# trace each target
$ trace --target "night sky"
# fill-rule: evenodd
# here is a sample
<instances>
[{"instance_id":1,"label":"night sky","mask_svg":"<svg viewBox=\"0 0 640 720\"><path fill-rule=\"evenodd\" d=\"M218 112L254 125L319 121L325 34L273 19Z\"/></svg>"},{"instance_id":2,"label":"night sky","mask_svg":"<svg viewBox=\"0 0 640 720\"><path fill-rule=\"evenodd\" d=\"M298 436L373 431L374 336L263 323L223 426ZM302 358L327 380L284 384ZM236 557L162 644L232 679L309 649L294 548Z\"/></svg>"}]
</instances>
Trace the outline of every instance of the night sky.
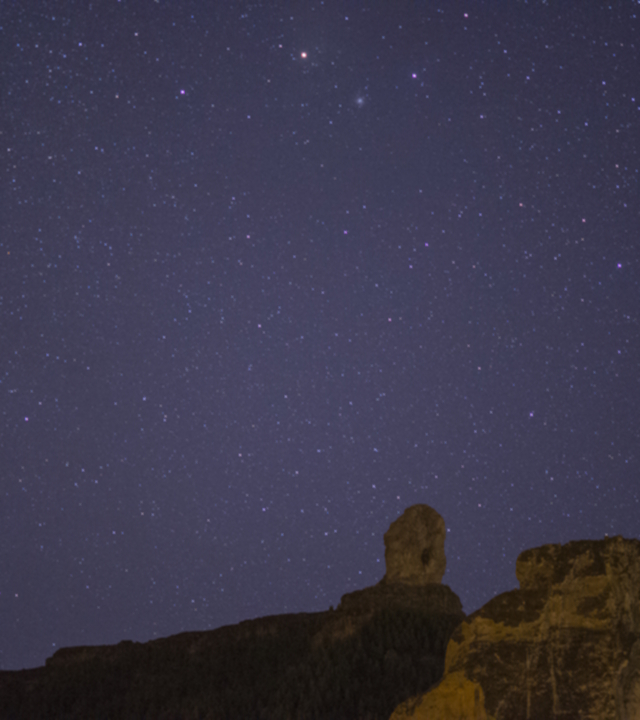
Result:
<instances>
[{"instance_id":1,"label":"night sky","mask_svg":"<svg viewBox=\"0 0 640 720\"><path fill-rule=\"evenodd\" d=\"M408 505L427 502L448 524L446 582L471 613L498 592L514 588L517 553L543 543L639 533L640 280L640 7L633 0L545 2L234 2L70 1L2 4L0 20L3 172L0 215L0 669L37 666L62 646L146 640L187 630L207 629L267 614L326 610L345 593L379 582L384 573L383 533Z\"/></svg>"}]
</instances>

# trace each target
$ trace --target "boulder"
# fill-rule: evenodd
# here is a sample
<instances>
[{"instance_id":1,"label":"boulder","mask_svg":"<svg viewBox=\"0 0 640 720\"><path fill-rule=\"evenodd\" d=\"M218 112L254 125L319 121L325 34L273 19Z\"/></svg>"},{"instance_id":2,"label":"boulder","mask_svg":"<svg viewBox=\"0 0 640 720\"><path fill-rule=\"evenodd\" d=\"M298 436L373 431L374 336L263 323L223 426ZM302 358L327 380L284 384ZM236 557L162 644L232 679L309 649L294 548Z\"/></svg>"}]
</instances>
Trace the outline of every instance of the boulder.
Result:
<instances>
[{"instance_id":1,"label":"boulder","mask_svg":"<svg viewBox=\"0 0 640 720\"><path fill-rule=\"evenodd\" d=\"M523 552L518 558L515 570L521 588L499 595L459 625L447 646L444 676L440 683L424 695L412 699L398 706L391 720L430 718L457 720L527 720L559 718L566 720L640 720L640 541L615 537L597 541L577 541L562 545L548 545Z\"/></svg>"},{"instance_id":2,"label":"boulder","mask_svg":"<svg viewBox=\"0 0 640 720\"><path fill-rule=\"evenodd\" d=\"M418 504L407 508L402 515L393 522L384 536L385 550L386 574L382 582L418 586L441 582L446 568L446 559L444 549L446 529L442 516L428 505Z\"/></svg>"}]
</instances>

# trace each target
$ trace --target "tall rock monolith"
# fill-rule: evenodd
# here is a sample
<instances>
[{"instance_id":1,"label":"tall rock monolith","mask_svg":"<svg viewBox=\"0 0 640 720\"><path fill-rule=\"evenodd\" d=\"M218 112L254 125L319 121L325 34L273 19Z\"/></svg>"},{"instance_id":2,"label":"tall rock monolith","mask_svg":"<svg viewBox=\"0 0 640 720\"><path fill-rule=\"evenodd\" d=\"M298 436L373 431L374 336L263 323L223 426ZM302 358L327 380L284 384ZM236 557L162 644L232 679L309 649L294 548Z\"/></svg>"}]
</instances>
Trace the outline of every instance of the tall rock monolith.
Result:
<instances>
[{"instance_id":1,"label":"tall rock monolith","mask_svg":"<svg viewBox=\"0 0 640 720\"><path fill-rule=\"evenodd\" d=\"M406 509L403 514L392 523L384 536L386 573L383 583L399 583L416 586L441 583L446 567L446 559L444 549L446 530L444 519L437 511L425 504L417 504Z\"/></svg>"}]
</instances>

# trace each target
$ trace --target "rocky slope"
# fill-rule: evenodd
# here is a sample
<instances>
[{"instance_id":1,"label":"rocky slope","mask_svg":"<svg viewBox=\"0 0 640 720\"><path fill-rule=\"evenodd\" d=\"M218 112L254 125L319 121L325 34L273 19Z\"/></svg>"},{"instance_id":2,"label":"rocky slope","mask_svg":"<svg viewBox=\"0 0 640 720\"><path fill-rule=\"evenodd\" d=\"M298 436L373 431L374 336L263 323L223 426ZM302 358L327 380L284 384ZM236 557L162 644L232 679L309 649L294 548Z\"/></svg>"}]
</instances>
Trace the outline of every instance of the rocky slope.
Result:
<instances>
[{"instance_id":1,"label":"rocky slope","mask_svg":"<svg viewBox=\"0 0 640 720\"><path fill-rule=\"evenodd\" d=\"M548 545L523 552L517 560L516 573L521 588L498 596L464 621L454 632L446 651L445 673L441 682L427 693L406 701L392 714L392 720L437 718L441 720L528 720L560 718L566 720L640 720L640 541L615 537L597 541L577 541L562 545Z\"/></svg>"}]
</instances>

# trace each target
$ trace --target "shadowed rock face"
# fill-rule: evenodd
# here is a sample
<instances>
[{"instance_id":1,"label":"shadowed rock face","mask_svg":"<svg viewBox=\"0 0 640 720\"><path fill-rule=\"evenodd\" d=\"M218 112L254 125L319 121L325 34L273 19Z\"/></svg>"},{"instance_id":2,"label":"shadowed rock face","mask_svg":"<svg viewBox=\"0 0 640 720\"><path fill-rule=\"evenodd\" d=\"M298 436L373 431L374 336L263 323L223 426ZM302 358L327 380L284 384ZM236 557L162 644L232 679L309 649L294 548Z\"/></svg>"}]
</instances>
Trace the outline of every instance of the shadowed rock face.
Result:
<instances>
[{"instance_id":1,"label":"shadowed rock face","mask_svg":"<svg viewBox=\"0 0 640 720\"><path fill-rule=\"evenodd\" d=\"M522 552L517 561L516 572L521 588L498 596L464 621L453 634L446 651L445 674L440 684L424 695L412 699L397 707L392 720L430 718L494 720L527 720L561 718L565 720L640 720L640 541L617 537L598 541L579 541L561 545L549 545Z\"/></svg>"},{"instance_id":2,"label":"shadowed rock face","mask_svg":"<svg viewBox=\"0 0 640 720\"><path fill-rule=\"evenodd\" d=\"M344 595L337 610L260 618L206 632L192 632L142 643L125 641L113 646L62 648L46 661L46 667L16 672L0 672L0 720L85 720L89 718L110 718L158 720L203 718L217 720L260 718L264 720L294 720L305 717L320 720L386 720L400 701L425 691L442 677L445 649L453 631L465 617L458 596L440 582L444 569L444 521L428 506L414 506L398 519L387 532L388 568L395 579Z\"/></svg>"},{"instance_id":3,"label":"shadowed rock face","mask_svg":"<svg viewBox=\"0 0 640 720\"><path fill-rule=\"evenodd\" d=\"M446 568L446 560L444 549L446 530L444 521L440 514L428 505L415 505L408 508L397 520L393 522L384 536L385 549L386 574L383 582L418 586L441 582Z\"/></svg>"}]
</instances>

